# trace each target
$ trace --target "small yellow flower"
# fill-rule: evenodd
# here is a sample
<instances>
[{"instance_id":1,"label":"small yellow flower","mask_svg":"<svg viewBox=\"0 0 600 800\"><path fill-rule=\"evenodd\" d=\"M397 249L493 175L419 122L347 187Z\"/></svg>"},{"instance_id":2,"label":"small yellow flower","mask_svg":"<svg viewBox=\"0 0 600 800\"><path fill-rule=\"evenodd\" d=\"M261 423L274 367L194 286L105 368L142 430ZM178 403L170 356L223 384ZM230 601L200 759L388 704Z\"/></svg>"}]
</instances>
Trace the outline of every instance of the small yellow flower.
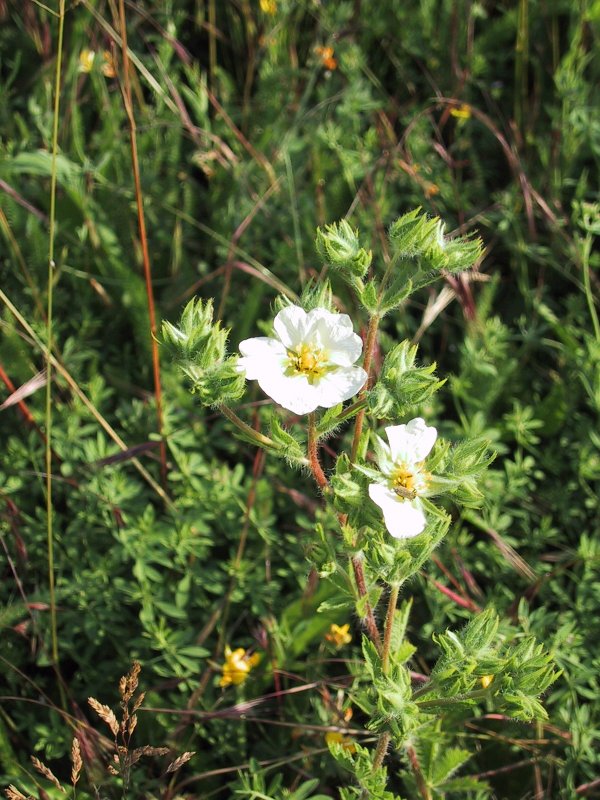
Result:
<instances>
[{"instance_id":1,"label":"small yellow flower","mask_svg":"<svg viewBox=\"0 0 600 800\"><path fill-rule=\"evenodd\" d=\"M486 689L492 682L495 676L491 675L485 675L481 677L480 681L483 688Z\"/></svg>"},{"instance_id":2,"label":"small yellow flower","mask_svg":"<svg viewBox=\"0 0 600 800\"><path fill-rule=\"evenodd\" d=\"M338 731L330 731L325 734L325 740L327 744L337 743L341 745L343 749L351 753L356 752L356 747L351 737L345 735Z\"/></svg>"},{"instance_id":3,"label":"small yellow flower","mask_svg":"<svg viewBox=\"0 0 600 800\"><path fill-rule=\"evenodd\" d=\"M349 624L339 626L335 624L331 624L329 632L325 635L325 639L333 644L337 647L340 647L351 642L352 638L349 632Z\"/></svg>"},{"instance_id":4,"label":"small yellow flower","mask_svg":"<svg viewBox=\"0 0 600 800\"><path fill-rule=\"evenodd\" d=\"M337 61L334 57L334 49L329 46L323 47L315 47L315 53L320 57L322 65L329 70L335 70L337 67Z\"/></svg>"},{"instance_id":5,"label":"small yellow flower","mask_svg":"<svg viewBox=\"0 0 600 800\"><path fill-rule=\"evenodd\" d=\"M260 8L263 13L267 14L272 16L276 14L277 10L277 5L276 0L260 0Z\"/></svg>"},{"instance_id":6,"label":"small yellow flower","mask_svg":"<svg viewBox=\"0 0 600 800\"><path fill-rule=\"evenodd\" d=\"M249 656L244 648L238 648L233 651L227 645L224 652L225 662L222 667L222 676L219 684L222 688L231 685L239 685L245 682L250 672L260 661L260 655L255 653Z\"/></svg>"},{"instance_id":7,"label":"small yellow flower","mask_svg":"<svg viewBox=\"0 0 600 800\"><path fill-rule=\"evenodd\" d=\"M85 73L90 73L92 70L95 57L96 54L93 50L85 49L80 52L79 58L79 62L78 71Z\"/></svg>"},{"instance_id":8,"label":"small yellow flower","mask_svg":"<svg viewBox=\"0 0 600 800\"><path fill-rule=\"evenodd\" d=\"M466 120L470 118L472 113L470 105L466 104L462 104L458 107L450 109L450 114L454 117L460 120Z\"/></svg>"},{"instance_id":9,"label":"small yellow flower","mask_svg":"<svg viewBox=\"0 0 600 800\"><path fill-rule=\"evenodd\" d=\"M110 51L106 50L102 53L103 63L101 69L102 73L105 77L110 78L116 78L116 69L115 65L114 60Z\"/></svg>"}]
</instances>

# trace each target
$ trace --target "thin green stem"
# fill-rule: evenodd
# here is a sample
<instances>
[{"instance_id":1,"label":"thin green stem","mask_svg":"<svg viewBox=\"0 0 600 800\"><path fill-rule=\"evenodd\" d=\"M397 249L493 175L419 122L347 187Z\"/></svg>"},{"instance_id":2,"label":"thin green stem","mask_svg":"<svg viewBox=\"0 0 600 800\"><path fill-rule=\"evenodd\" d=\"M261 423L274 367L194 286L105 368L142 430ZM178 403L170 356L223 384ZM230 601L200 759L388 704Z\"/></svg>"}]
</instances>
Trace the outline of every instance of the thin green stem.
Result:
<instances>
[{"instance_id":1,"label":"thin green stem","mask_svg":"<svg viewBox=\"0 0 600 800\"><path fill-rule=\"evenodd\" d=\"M370 371L377 339L378 328L380 319L379 314L374 314L370 319L365 348L365 354L363 367L368 376L365 386L359 395L359 402L366 401L366 394L370 386ZM354 462L357 456L363 427L366 408L362 408L358 413L356 419L350 459Z\"/></svg>"},{"instance_id":2,"label":"thin green stem","mask_svg":"<svg viewBox=\"0 0 600 800\"><path fill-rule=\"evenodd\" d=\"M65 0L59 0L58 41L54 93L51 175L49 235L48 256L48 275L46 335L47 342L46 361L46 391L45 414L46 438L45 453L46 481L47 548L52 651L52 657L55 668L58 668L58 642L55 585L54 558L53 506L52 495L52 387L53 309L54 257L56 226L56 197L58 141L61 77L65 6Z\"/></svg>"},{"instance_id":3,"label":"thin green stem","mask_svg":"<svg viewBox=\"0 0 600 800\"><path fill-rule=\"evenodd\" d=\"M320 464L318 453L318 440L316 426L316 417L313 411L308 416L308 458L313 475L320 489L324 490L328 488L329 484L328 480Z\"/></svg>"},{"instance_id":4,"label":"thin green stem","mask_svg":"<svg viewBox=\"0 0 600 800\"><path fill-rule=\"evenodd\" d=\"M591 288L590 273L590 267L589 263L591 248L592 238L589 232L583 242L582 251L582 257L581 259L585 294L595 334L596 340L600 342L600 326L597 313L595 306L593 293Z\"/></svg>"},{"instance_id":5,"label":"thin green stem","mask_svg":"<svg viewBox=\"0 0 600 800\"><path fill-rule=\"evenodd\" d=\"M291 161L288 149L284 150L284 160L290 200L290 205L294 234L294 238L296 254L298 265L299 279L302 286L305 283L306 277L304 266L304 259L300 226L299 214L297 204L297 199L298 195L295 188L294 175Z\"/></svg>"},{"instance_id":6,"label":"thin green stem","mask_svg":"<svg viewBox=\"0 0 600 800\"><path fill-rule=\"evenodd\" d=\"M387 675L389 670L389 659L394 617L399 593L399 585L393 585L390 592L384 628L384 636L382 658L382 670L384 675Z\"/></svg>"},{"instance_id":7,"label":"thin green stem","mask_svg":"<svg viewBox=\"0 0 600 800\"><path fill-rule=\"evenodd\" d=\"M232 409L227 406L223 405L219 407L219 411L226 417L248 438L258 445L273 450L281 450L280 446L274 441L253 428L242 420Z\"/></svg>"}]
</instances>

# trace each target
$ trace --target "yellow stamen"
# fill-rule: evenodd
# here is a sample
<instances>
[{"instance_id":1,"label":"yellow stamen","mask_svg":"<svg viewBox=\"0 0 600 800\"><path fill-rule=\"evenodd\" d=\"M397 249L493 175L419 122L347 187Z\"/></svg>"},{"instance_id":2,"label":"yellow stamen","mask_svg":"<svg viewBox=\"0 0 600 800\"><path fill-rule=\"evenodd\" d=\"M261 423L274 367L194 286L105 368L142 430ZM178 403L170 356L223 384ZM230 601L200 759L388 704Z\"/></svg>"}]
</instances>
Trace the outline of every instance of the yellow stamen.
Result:
<instances>
[{"instance_id":1,"label":"yellow stamen","mask_svg":"<svg viewBox=\"0 0 600 800\"><path fill-rule=\"evenodd\" d=\"M481 677L480 681L483 688L486 689L492 682L495 676L491 675L485 675Z\"/></svg>"},{"instance_id":2,"label":"yellow stamen","mask_svg":"<svg viewBox=\"0 0 600 800\"><path fill-rule=\"evenodd\" d=\"M400 498L405 499L412 500L416 498L418 493L425 489L431 478L431 473L421 469L420 463L411 468L405 464L397 464L390 476L390 487Z\"/></svg>"},{"instance_id":3,"label":"yellow stamen","mask_svg":"<svg viewBox=\"0 0 600 800\"><path fill-rule=\"evenodd\" d=\"M304 343L288 351L288 371L292 374L303 374L307 376L310 382L320 377L326 372L327 368L326 364L327 358L325 352L314 345Z\"/></svg>"}]
</instances>

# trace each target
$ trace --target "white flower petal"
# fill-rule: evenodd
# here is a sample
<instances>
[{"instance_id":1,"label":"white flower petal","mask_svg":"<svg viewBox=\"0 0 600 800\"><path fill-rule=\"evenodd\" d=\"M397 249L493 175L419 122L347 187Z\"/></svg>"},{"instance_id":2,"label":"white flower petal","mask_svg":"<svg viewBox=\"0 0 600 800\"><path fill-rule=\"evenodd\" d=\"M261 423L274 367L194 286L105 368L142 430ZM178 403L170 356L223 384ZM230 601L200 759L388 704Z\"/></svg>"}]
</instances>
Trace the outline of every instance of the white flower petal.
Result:
<instances>
[{"instance_id":1,"label":"white flower petal","mask_svg":"<svg viewBox=\"0 0 600 800\"><path fill-rule=\"evenodd\" d=\"M339 314L328 310L324 308L313 308L307 315L307 332L318 326L323 321L334 325L340 328L351 331L353 330L352 322L350 318L347 314Z\"/></svg>"},{"instance_id":2,"label":"white flower petal","mask_svg":"<svg viewBox=\"0 0 600 800\"><path fill-rule=\"evenodd\" d=\"M360 367L340 367L329 372L321 378L315 385L319 392L319 405L326 408L329 408L354 396L363 386L367 379L367 373Z\"/></svg>"},{"instance_id":3,"label":"white flower petal","mask_svg":"<svg viewBox=\"0 0 600 800\"><path fill-rule=\"evenodd\" d=\"M238 359L237 367L239 371L244 371L247 379L252 380L258 379L268 369L279 369L283 360L287 355L285 347L277 340L269 337L255 337L241 341L239 348L243 358Z\"/></svg>"},{"instance_id":4,"label":"white flower petal","mask_svg":"<svg viewBox=\"0 0 600 800\"><path fill-rule=\"evenodd\" d=\"M415 418L405 425L391 426L385 429L390 445L393 461L413 464L423 461L432 449L437 437L437 429L433 427L428 427L422 418Z\"/></svg>"},{"instance_id":5,"label":"white flower petal","mask_svg":"<svg viewBox=\"0 0 600 800\"><path fill-rule=\"evenodd\" d=\"M262 390L277 403L286 409L296 414L301 415L314 411L319 405L320 396L318 387L309 383L308 378L304 375L285 375L283 369L278 373L273 371L264 373L258 377L258 382Z\"/></svg>"},{"instance_id":6,"label":"white flower petal","mask_svg":"<svg viewBox=\"0 0 600 800\"><path fill-rule=\"evenodd\" d=\"M327 352L329 362L341 366L352 366L362 353L362 339L353 332L350 318L344 314L334 314L328 313L327 317L313 318L310 333L306 332L308 336L312 335L323 349Z\"/></svg>"},{"instance_id":7,"label":"white flower petal","mask_svg":"<svg viewBox=\"0 0 600 800\"><path fill-rule=\"evenodd\" d=\"M285 347L289 349L292 348L306 340L307 320L307 314L301 307L293 305L281 310L276 316L273 323L274 330Z\"/></svg>"},{"instance_id":8,"label":"white flower petal","mask_svg":"<svg viewBox=\"0 0 600 800\"><path fill-rule=\"evenodd\" d=\"M392 490L381 484L369 484L369 496L383 511L384 520L387 530L393 537L398 539L411 538L421 533L426 527L426 517L418 500L410 501L398 497Z\"/></svg>"}]
</instances>

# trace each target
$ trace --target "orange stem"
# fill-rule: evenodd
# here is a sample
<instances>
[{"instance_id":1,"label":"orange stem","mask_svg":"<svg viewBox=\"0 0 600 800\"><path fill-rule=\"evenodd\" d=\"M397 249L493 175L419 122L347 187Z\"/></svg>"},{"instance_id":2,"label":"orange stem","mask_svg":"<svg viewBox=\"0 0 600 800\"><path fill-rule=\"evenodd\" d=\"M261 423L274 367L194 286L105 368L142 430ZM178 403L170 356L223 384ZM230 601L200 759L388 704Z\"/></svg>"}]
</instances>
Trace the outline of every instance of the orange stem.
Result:
<instances>
[{"instance_id":1,"label":"orange stem","mask_svg":"<svg viewBox=\"0 0 600 800\"><path fill-rule=\"evenodd\" d=\"M379 315L375 314L370 319L365 348L365 353L363 367L367 374L367 380L365 385L359 395L359 401L364 399L370 386L370 373L377 337L379 321ZM356 459L362 431L366 409L361 409L356 417L354 433L351 452L351 459L354 463Z\"/></svg>"},{"instance_id":2,"label":"orange stem","mask_svg":"<svg viewBox=\"0 0 600 800\"><path fill-rule=\"evenodd\" d=\"M163 433L162 392L161 387L160 364L157 339L157 330L151 270L144 213L137 146L136 127L131 90L124 0L119 0L120 23L122 44L123 72L124 81L122 88L123 101L129 124L132 164L134 179L139 233L142 252L150 326L153 375L155 395L158 433L160 437L160 454L161 476L162 486L166 489L167 479L167 461L166 444Z\"/></svg>"}]
</instances>

